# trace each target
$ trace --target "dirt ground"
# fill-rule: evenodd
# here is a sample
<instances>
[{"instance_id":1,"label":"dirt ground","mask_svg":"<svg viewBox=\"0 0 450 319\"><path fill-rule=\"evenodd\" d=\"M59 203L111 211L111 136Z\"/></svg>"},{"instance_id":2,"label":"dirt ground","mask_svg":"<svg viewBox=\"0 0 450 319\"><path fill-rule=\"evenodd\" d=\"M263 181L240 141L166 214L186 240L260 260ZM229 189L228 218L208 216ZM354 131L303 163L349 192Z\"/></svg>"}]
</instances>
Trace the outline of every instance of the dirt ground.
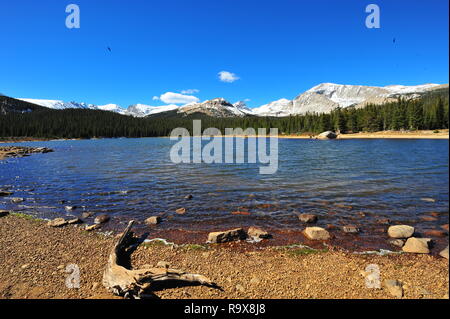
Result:
<instances>
[{"instance_id":1,"label":"dirt ground","mask_svg":"<svg viewBox=\"0 0 450 319\"><path fill-rule=\"evenodd\" d=\"M233 246L223 245L171 247L155 243L140 246L133 254L132 266L155 265L160 261L168 262L170 267L207 276L220 286L222 290L202 286L160 287L154 292L156 296L164 299L173 298L179 299L240 298L306 299L315 298L395 298L384 288L379 289L367 288L365 268L373 263L379 267L382 282L386 279L397 279L403 284L404 298L448 298L449 273L448 260L428 255L406 254L385 256L369 255L358 255L338 249L330 249L326 251L313 251L306 249L279 247L268 247L251 251L238 248L239 242ZM61 228L50 228L43 220L34 220L28 217L10 214L0 218L0 298L62 298L117 298L106 290L101 283L102 275L114 238L93 232L87 232L80 227L72 225ZM78 265L80 272L80 288L66 288L66 278L71 275L65 269L72 264Z\"/></svg>"}]
</instances>

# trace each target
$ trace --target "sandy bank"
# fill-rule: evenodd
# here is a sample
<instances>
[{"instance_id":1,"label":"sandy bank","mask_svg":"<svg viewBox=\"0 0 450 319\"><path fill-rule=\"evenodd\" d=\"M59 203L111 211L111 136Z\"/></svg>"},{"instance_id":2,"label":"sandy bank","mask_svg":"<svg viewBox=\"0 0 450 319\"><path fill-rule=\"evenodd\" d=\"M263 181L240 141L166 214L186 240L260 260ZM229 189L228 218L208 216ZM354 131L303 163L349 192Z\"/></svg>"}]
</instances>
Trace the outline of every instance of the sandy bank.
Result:
<instances>
[{"instance_id":1,"label":"sandy bank","mask_svg":"<svg viewBox=\"0 0 450 319\"><path fill-rule=\"evenodd\" d=\"M194 246L172 248L154 244L139 247L132 256L132 266L155 265L160 261L167 261L172 267L206 275L222 287L223 291L200 286L165 289L154 293L161 298L205 298L394 298L384 289L370 289L366 287L363 272L369 264L377 264L381 271L381 279L395 279L401 281L404 287L404 298L448 298L448 260L427 255L404 254L392 256L358 255L330 248L326 251L313 252L302 249L266 248L255 251L245 251L232 246ZM49 228L45 222L14 215L0 217L0 298L114 298L101 285L102 273L110 250L114 240L97 233L89 233L74 225L61 228ZM68 289L65 284L66 277L65 268L69 264L76 264L80 267L81 285L79 289Z\"/></svg>"}]
</instances>

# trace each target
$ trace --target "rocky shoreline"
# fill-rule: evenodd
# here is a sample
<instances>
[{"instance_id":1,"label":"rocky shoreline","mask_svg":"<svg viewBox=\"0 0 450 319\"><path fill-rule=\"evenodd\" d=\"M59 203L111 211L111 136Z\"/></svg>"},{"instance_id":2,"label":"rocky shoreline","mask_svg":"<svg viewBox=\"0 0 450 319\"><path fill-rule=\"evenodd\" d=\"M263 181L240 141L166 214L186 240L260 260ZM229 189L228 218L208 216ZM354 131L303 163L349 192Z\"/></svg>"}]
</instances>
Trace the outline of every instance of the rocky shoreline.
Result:
<instances>
[{"instance_id":1,"label":"rocky shoreline","mask_svg":"<svg viewBox=\"0 0 450 319\"><path fill-rule=\"evenodd\" d=\"M43 147L33 147L11 146L7 146L5 147L0 147L0 160L5 159L3 158L17 157L21 157L30 156L31 154L40 153L46 153L53 152L53 150L49 148Z\"/></svg>"},{"instance_id":2,"label":"rocky shoreline","mask_svg":"<svg viewBox=\"0 0 450 319\"><path fill-rule=\"evenodd\" d=\"M318 250L299 245L263 248L255 251L244 251L234 248L240 243L193 245L165 245L158 241L152 241L139 246L132 256L132 266L137 269L144 265L168 264L172 267L208 276L220 286L222 290L201 286L190 286L166 289L160 287L155 293L159 298L300 298L364 298L375 299L396 298L448 298L448 260L424 254L407 253L382 256L374 254L355 254L334 247ZM102 286L102 274L115 238L87 230L78 223L71 223L61 227L53 227L47 222L16 213L4 213L0 220L0 256L9 256L2 259L0 270L0 298L117 298ZM68 275L67 266L76 264L80 270L80 289L67 288L65 281ZM370 274L369 265L377 265L380 271L379 288L369 288L366 284Z\"/></svg>"}]
</instances>

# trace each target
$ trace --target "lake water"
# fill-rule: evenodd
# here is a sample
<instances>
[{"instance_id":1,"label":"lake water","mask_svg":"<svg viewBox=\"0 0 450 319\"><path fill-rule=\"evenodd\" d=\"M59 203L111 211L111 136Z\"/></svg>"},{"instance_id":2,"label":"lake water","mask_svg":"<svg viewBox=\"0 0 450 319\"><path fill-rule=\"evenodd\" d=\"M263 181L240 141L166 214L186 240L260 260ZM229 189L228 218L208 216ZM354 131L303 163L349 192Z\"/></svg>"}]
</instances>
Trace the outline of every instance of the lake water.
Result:
<instances>
[{"instance_id":1,"label":"lake water","mask_svg":"<svg viewBox=\"0 0 450 319\"><path fill-rule=\"evenodd\" d=\"M379 224L378 219L389 218L392 224L404 223L416 226L418 230L439 229L442 224L448 223L449 176L448 171L448 140L400 140L390 139L321 141L315 140L279 139L279 169L274 175L259 175L259 164L175 164L170 161L169 152L174 142L167 138L144 138L139 139L103 139L16 143L13 145L42 146L53 148L56 152L0 161L0 187L14 191L14 197L23 197L27 200L19 205L11 204L8 198L0 198L0 208L12 209L47 218L69 215L79 216L84 211L110 214L113 220L104 229L121 229L128 220L135 219L141 231L149 231L153 237L157 236L176 241L204 242L208 231L226 230L235 227L260 226L274 233L271 243L306 242L300 232L305 227L297 218L298 213L311 213L319 216L318 226L335 225L337 229L331 230L337 243L356 247L386 247L386 226ZM349 235L341 232L339 226L353 224L361 228L360 235ZM144 219L154 215L163 216L163 223L154 227L145 226ZM64 209L65 205L77 205L78 209L67 214ZM175 210L183 206L187 212L180 216ZM432 213L435 220L421 220ZM190 200L183 198L189 194L194 197ZM445 244L446 238L437 242ZM231 214L238 211L245 215Z\"/></svg>"}]
</instances>

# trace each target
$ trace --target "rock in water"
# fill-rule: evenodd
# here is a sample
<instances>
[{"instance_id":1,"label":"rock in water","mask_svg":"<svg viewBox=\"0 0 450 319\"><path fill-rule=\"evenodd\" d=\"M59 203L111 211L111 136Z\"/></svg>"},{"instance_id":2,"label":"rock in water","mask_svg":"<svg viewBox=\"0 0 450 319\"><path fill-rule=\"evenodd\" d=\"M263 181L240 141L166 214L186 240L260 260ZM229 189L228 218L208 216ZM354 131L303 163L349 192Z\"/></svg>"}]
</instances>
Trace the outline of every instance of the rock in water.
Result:
<instances>
[{"instance_id":1,"label":"rock in water","mask_svg":"<svg viewBox=\"0 0 450 319\"><path fill-rule=\"evenodd\" d=\"M24 201L24 198L16 197L18 198L12 198L11 201L13 203L20 203Z\"/></svg>"},{"instance_id":2,"label":"rock in water","mask_svg":"<svg viewBox=\"0 0 450 319\"><path fill-rule=\"evenodd\" d=\"M63 218L55 218L47 223L48 226L53 227L61 227L66 225L69 223Z\"/></svg>"},{"instance_id":3,"label":"rock in water","mask_svg":"<svg viewBox=\"0 0 450 319\"><path fill-rule=\"evenodd\" d=\"M159 224L161 221L161 217L157 216L152 216L148 218L145 221L146 224L153 225Z\"/></svg>"},{"instance_id":4,"label":"rock in water","mask_svg":"<svg viewBox=\"0 0 450 319\"><path fill-rule=\"evenodd\" d=\"M301 214L297 217L299 217L299 220L305 223L313 223L317 222L317 216L312 214Z\"/></svg>"},{"instance_id":5,"label":"rock in water","mask_svg":"<svg viewBox=\"0 0 450 319\"><path fill-rule=\"evenodd\" d=\"M385 280L384 283L385 288L386 288L391 295L397 298L401 298L403 295L403 288L401 282L400 282L397 280Z\"/></svg>"},{"instance_id":6,"label":"rock in water","mask_svg":"<svg viewBox=\"0 0 450 319\"><path fill-rule=\"evenodd\" d=\"M184 208L180 208L175 211L176 213L181 215L186 213L186 209Z\"/></svg>"},{"instance_id":7,"label":"rock in water","mask_svg":"<svg viewBox=\"0 0 450 319\"><path fill-rule=\"evenodd\" d=\"M415 253L420 253L427 254L430 252L429 248L429 244L432 240L428 238L419 238L411 237L410 239L409 237L402 249L404 252Z\"/></svg>"},{"instance_id":8,"label":"rock in water","mask_svg":"<svg viewBox=\"0 0 450 319\"><path fill-rule=\"evenodd\" d=\"M10 196L14 193L8 191L0 191L0 196Z\"/></svg>"},{"instance_id":9,"label":"rock in water","mask_svg":"<svg viewBox=\"0 0 450 319\"><path fill-rule=\"evenodd\" d=\"M326 131L322 133L321 133L316 137L319 139L335 139L337 138L337 134L331 131Z\"/></svg>"},{"instance_id":10,"label":"rock in water","mask_svg":"<svg viewBox=\"0 0 450 319\"><path fill-rule=\"evenodd\" d=\"M411 237L414 233L415 230L414 227L406 225L395 225L397 226L392 226L388 228L388 235L392 238L407 238Z\"/></svg>"},{"instance_id":11,"label":"rock in water","mask_svg":"<svg viewBox=\"0 0 450 319\"><path fill-rule=\"evenodd\" d=\"M440 256L444 258L449 259L449 246L448 246L438 254L440 255Z\"/></svg>"},{"instance_id":12,"label":"rock in water","mask_svg":"<svg viewBox=\"0 0 450 319\"><path fill-rule=\"evenodd\" d=\"M74 206L65 206L65 210L68 211L72 211L76 209L78 207Z\"/></svg>"},{"instance_id":13,"label":"rock in water","mask_svg":"<svg viewBox=\"0 0 450 319\"><path fill-rule=\"evenodd\" d=\"M345 233L359 233L360 229L355 226L351 225L345 225L347 226L343 226L342 229Z\"/></svg>"},{"instance_id":14,"label":"rock in water","mask_svg":"<svg viewBox=\"0 0 450 319\"><path fill-rule=\"evenodd\" d=\"M238 228L236 229L220 232L213 232L209 233L208 238L208 242L213 243L223 243L231 241L239 240L243 240L247 238L247 234L242 228Z\"/></svg>"},{"instance_id":15,"label":"rock in water","mask_svg":"<svg viewBox=\"0 0 450 319\"><path fill-rule=\"evenodd\" d=\"M96 224L100 224L108 222L110 219L111 218L107 215L105 214L101 214L103 215L96 216L94 220L95 225Z\"/></svg>"},{"instance_id":16,"label":"rock in water","mask_svg":"<svg viewBox=\"0 0 450 319\"><path fill-rule=\"evenodd\" d=\"M398 239L393 239L389 241L390 244L394 246L401 247L403 247L405 242L404 240Z\"/></svg>"},{"instance_id":17,"label":"rock in water","mask_svg":"<svg viewBox=\"0 0 450 319\"><path fill-rule=\"evenodd\" d=\"M328 231L320 227L307 227L304 231L304 235L305 233L306 237L312 240L326 240L330 239L330 235Z\"/></svg>"},{"instance_id":18,"label":"rock in water","mask_svg":"<svg viewBox=\"0 0 450 319\"><path fill-rule=\"evenodd\" d=\"M250 227L247 232L248 236L256 238L260 238L265 239L269 238L272 236L267 232L265 231L260 228L256 227Z\"/></svg>"},{"instance_id":19,"label":"rock in water","mask_svg":"<svg viewBox=\"0 0 450 319\"><path fill-rule=\"evenodd\" d=\"M89 218L89 217L93 216L93 213L91 212L83 212L81 216L83 219Z\"/></svg>"}]
</instances>

